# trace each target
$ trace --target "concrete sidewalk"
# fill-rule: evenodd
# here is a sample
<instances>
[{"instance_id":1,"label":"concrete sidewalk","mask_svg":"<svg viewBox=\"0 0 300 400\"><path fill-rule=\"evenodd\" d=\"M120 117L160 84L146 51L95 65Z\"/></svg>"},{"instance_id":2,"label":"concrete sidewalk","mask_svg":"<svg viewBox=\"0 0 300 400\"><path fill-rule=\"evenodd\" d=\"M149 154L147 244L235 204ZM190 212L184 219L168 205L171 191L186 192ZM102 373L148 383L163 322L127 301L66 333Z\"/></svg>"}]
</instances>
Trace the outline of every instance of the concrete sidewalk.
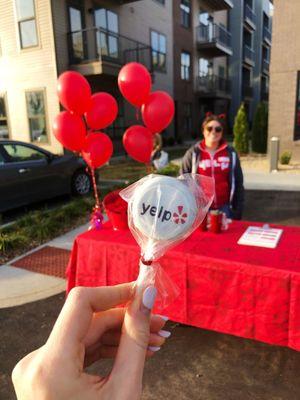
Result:
<instances>
[{"instance_id":1,"label":"concrete sidewalk","mask_svg":"<svg viewBox=\"0 0 300 400\"><path fill-rule=\"evenodd\" d=\"M65 291L66 283L65 279L55 277L30 271L12 266L16 261L20 260L24 257L33 253L47 246L49 246L62 249L71 250L75 237L79 234L87 230L89 224L86 224L36 248L25 254L12 260L6 265L0 265L0 308L11 307L46 298Z\"/></svg>"}]
</instances>

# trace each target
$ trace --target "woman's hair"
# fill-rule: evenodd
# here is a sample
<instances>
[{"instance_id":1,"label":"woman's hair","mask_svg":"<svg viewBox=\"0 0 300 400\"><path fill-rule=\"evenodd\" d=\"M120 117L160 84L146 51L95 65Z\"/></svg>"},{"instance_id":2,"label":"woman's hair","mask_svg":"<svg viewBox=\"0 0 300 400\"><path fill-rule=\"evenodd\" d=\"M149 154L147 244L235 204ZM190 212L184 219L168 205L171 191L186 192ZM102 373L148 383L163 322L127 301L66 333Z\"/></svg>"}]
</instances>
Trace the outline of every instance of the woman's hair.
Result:
<instances>
[{"instance_id":1,"label":"woman's hair","mask_svg":"<svg viewBox=\"0 0 300 400\"><path fill-rule=\"evenodd\" d=\"M209 122L214 121L218 122L222 127L223 129L223 134L225 130L225 114L215 115L216 114L207 113L205 118L202 123L202 132L203 132L205 127Z\"/></svg>"}]
</instances>

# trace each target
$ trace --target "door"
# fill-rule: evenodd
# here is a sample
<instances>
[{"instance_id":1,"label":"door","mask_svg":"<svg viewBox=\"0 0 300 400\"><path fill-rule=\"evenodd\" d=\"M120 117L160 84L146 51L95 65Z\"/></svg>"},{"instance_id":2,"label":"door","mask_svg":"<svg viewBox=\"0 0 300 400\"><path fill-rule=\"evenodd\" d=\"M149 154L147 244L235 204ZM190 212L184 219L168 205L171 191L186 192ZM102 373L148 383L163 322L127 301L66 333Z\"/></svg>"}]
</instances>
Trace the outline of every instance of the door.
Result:
<instances>
[{"instance_id":1,"label":"door","mask_svg":"<svg viewBox=\"0 0 300 400\"><path fill-rule=\"evenodd\" d=\"M94 14L95 22L95 26L100 29L97 32L97 49L99 59L103 58L118 59L120 58L119 43L119 28L118 15L111 11L104 8L100 8L95 10Z\"/></svg>"}]
</instances>

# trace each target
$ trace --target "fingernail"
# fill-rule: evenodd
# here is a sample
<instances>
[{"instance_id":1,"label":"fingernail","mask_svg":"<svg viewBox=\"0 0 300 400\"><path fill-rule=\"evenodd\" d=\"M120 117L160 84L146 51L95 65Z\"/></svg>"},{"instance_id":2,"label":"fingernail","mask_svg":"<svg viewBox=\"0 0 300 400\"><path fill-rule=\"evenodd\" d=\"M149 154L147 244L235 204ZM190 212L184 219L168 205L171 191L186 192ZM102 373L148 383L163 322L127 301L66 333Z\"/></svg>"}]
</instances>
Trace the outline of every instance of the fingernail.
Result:
<instances>
[{"instance_id":1,"label":"fingernail","mask_svg":"<svg viewBox=\"0 0 300 400\"><path fill-rule=\"evenodd\" d=\"M162 348L160 347L152 346L148 346L148 350L154 352L156 352L160 350Z\"/></svg>"},{"instance_id":2,"label":"fingernail","mask_svg":"<svg viewBox=\"0 0 300 400\"><path fill-rule=\"evenodd\" d=\"M148 314L153 307L157 293L157 291L155 287L154 286L150 286L146 288L143 294L142 301L142 305L144 306L144 310L141 311L144 311Z\"/></svg>"},{"instance_id":3,"label":"fingernail","mask_svg":"<svg viewBox=\"0 0 300 400\"><path fill-rule=\"evenodd\" d=\"M164 338L169 338L171 336L171 332L169 331L164 330L160 330L159 332L158 330L158 335Z\"/></svg>"},{"instance_id":4,"label":"fingernail","mask_svg":"<svg viewBox=\"0 0 300 400\"><path fill-rule=\"evenodd\" d=\"M167 316L165 316L157 314L157 316L161 318L165 321L167 322L169 319Z\"/></svg>"}]
</instances>

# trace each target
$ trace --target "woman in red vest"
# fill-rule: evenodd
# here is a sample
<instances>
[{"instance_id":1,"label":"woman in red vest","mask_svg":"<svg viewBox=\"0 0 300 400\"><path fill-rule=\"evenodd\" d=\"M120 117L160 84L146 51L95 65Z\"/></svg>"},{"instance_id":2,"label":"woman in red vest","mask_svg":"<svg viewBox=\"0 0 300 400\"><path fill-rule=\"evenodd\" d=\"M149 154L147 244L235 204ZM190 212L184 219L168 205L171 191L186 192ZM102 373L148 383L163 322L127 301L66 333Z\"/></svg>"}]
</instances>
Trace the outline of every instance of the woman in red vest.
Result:
<instances>
[{"instance_id":1,"label":"woman in red vest","mask_svg":"<svg viewBox=\"0 0 300 400\"><path fill-rule=\"evenodd\" d=\"M202 129L204 139L198 142L189 149L185 154L182 162L181 173L196 173L207 176L213 177L215 181L215 194L212 209L218 209L226 213L228 218L241 219L242 215L244 200L243 174L238 156L233 147L229 146L223 138L224 126L224 117L215 115L209 115L203 120Z\"/></svg>"}]
</instances>

